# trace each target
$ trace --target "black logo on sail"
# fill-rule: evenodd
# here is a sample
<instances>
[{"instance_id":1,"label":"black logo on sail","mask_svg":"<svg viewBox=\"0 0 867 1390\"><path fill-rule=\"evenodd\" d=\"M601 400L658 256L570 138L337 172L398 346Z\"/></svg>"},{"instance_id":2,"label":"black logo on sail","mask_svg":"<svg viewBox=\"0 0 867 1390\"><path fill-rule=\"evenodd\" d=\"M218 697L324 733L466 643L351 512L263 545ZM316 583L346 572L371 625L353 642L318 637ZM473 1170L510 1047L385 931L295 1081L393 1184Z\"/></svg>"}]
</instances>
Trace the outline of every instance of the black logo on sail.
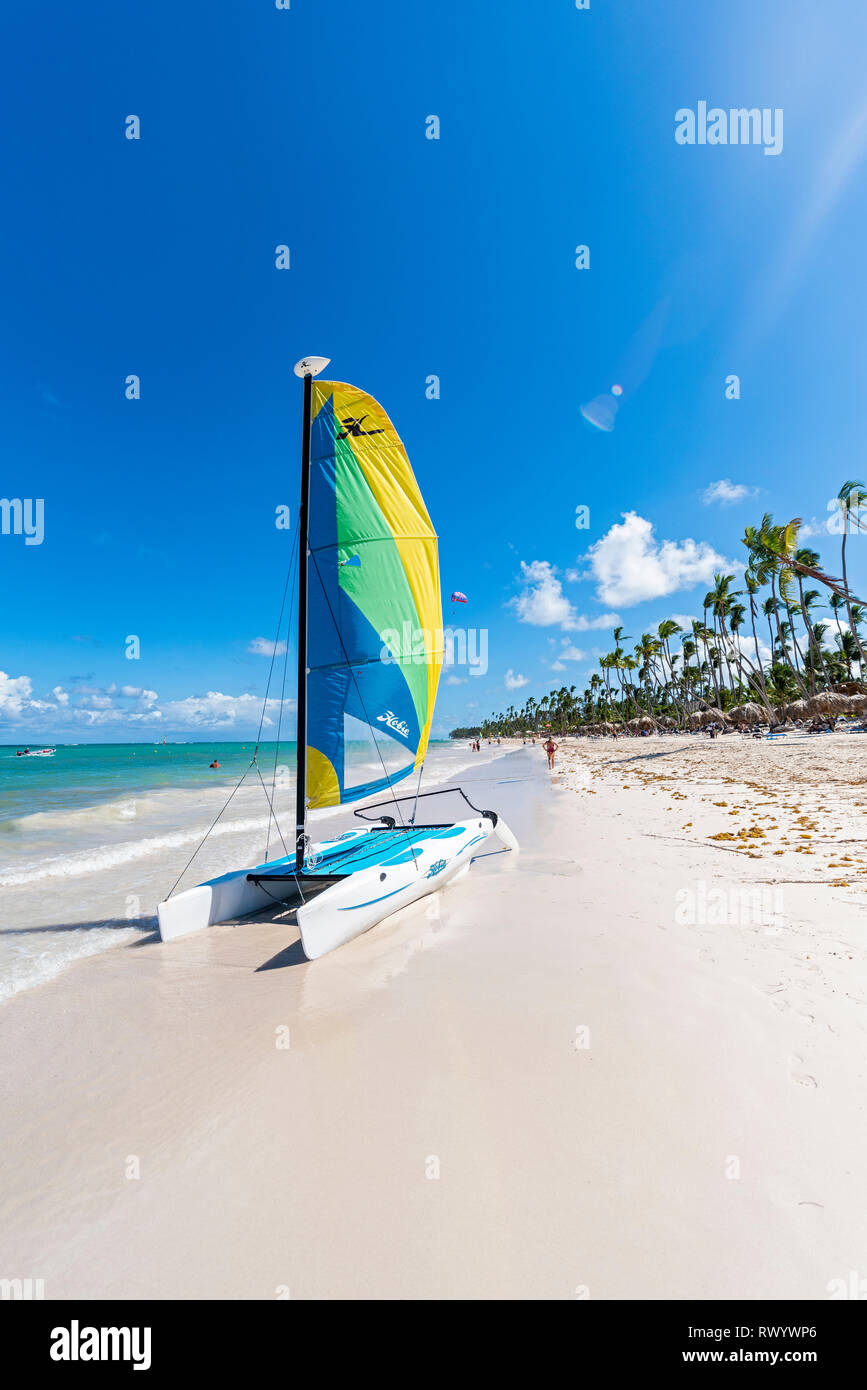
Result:
<instances>
[{"instance_id":1,"label":"black logo on sail","mask_svg":"<svg viewBox=\"0 0 867 1390\"><path fill-rule=\"evenodd\" d=\"M336 439L344 439L350 436L355 437L373 435L385 432L384 429L375 429L366 431L361 428L363 421L368 418L366 415L359 418L349 417L341 421L345 429L336 435Z\"/></svg>"}]
</instances>

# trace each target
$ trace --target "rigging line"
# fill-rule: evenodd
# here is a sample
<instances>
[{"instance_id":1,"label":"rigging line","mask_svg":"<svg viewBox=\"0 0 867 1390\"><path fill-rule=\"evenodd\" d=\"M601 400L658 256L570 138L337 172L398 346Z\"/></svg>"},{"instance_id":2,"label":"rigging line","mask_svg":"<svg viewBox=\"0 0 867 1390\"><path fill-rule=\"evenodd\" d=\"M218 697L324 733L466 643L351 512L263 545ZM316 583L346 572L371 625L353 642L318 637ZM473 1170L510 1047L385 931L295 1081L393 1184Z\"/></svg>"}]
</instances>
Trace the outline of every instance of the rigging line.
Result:
<instances>
[{"instance_id":1,"label":"rigging line","mask_svg":"<svg viewBox=\"0 0 867 1390\"><path fill-rule=\"evenodd\" d=\"M410 818L410 822L414 827L417 808L424 765L423 760L419 769L419 775L412 815ZM414 856L413 863L417 873L420 872L417 859Z\"/></svg>"},{"instance_id":2,"label":"rigging line","mask_svg":"<svg viewBox=\"0 0 867 1390\"><path fill-rule=\"evenodd\" d=\"M204 835L168 894L167 899L171 897L178 886L249 773L252 767L256 766L258 773L258 748L266 712L268 695L276 652L276 647L285 607L286 597L294 567L294 558L297 553L297 534L293 541L293 551L288 568L281 606L277 635L272 653L271 664L259 725L255 750L251 761Z\"/></svg>"},{"instance_id":3,"label":"rigging line","mask_svg":"<svg viewBox=\"0 0 867 1390\"><path fill-rule=\"evenodd\" d=\"M273 812L273 804L276 798L276 780L278 768L282 722L282 717L285 699L285 691L287 675L288 655L288 634L287 636L286 652L284 656L284 664L277 735L272 775L271 800L270 804ZM267 862L270 843L271 823L271 817L269 816L266 838L265 861ZM283 838L277 819L276 812L274 812L274 821L282 842Z\"/></svg>"},{"instance_id":4,"label":"rigging line","mask_svg":"<svg viewBox=\"0 0 867 1390\"><path fill-rule=\"evenodd\" d=\"M346 664L351 676L367 723L371 730L374 744L381 763L386 780L391 786L391 780L366 708L365 703L353 671L352 666L330 599L327 589L322 577L315 554L311 553L310 557L313 561L323 594L340 644L346 658ZM402 813L398 812L401 822L401 828L406 835L410 834L409 829L403 820Z\"/></svg>"},{"instance_id":5,"label":"rigging line","mask_svg":"<svg viewBox=\"0 0 867 1390\"><path fill-rule=\"evenodd\" d=\"M255 763L255 755L244 772L211 825L205 833L196 849L184 868L167 896L167 899L171 897L177 887L203 846L208 837L220 819L251 769Z\"/></svg>"},{"instance_id":6,"label":"rigging line","mask_svg":"<svg viewBox=\"0 0 867 1390\"><path fill-rule=\"evenodd\" d=\"M275 797L276 779L279 756L288 662L289 648L289 639L291 627L291 611L287 627L286 647L284 655L284 661L280 703L272 782L272 807ZM290 592L294 595L294 573L296 560L300 549L296 533L290 567ZM265 861L267 863L270 843L271 823L271 816L269 815L266 837ZM274 820L282 841L283 837L275 813Z\"/></svg>"},{"instance_id":7,"label":"rigging line","mask_svg":"<svg viewBox=\"0 0 867 1390\"><path fill-rule=\"evenodd\" d=\"M276 815L273 808L273 805L268 795L268 790L257 763L256 769L266 797L269 807L270 814L273 818L284 850L288 857L289 852L279 826Z\"/></svg>"},{"instance_id":8,"label":"rigging line","mask_svg":"<svg viewBox=\"0 0 867 1390\"><path fill-rule=\"evenodd\" d=\"M262 890L275 904L282 906L288 906L286 897L282 898L277 898L260 882L255 885ZM301 905L307 905L300 884L296 877L296 884L301 900Z\"/></svg>"},{"instance_id":9,"label":"rigging line","mask_svg":"<svg viewBox=\"0 0 867 1390\"><path fill-rule=\"evenodd\" d=\"M409 820L414 824L416 815L422 777L424 766L424 760L419 767L419 775L412 815Z\"/></svg>"},{"instance_id":10,"label":"rigging line","mask_svg":"<svg viewBox=\"0 0 867 1390\"><path fill-rule=\"evenodd\" d=\"M288 590L291 576L294 566L294 556L298 539L297 532L293 539L293 550L291 554L286 576L275 638L272 651L269 671L257 735L256 751L258 752L258 744L260 740L266 712L268 696L276 657L276 650L283 618Z\"/></svg>"}]
</instances>

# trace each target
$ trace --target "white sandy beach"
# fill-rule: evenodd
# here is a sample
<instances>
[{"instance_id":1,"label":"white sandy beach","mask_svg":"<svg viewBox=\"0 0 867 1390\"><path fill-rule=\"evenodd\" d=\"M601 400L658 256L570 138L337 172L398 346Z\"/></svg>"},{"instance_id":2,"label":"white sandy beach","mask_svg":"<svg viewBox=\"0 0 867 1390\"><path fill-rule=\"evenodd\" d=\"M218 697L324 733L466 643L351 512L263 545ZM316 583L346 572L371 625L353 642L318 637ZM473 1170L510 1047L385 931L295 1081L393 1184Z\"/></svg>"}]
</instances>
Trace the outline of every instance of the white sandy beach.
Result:
<instances>
[{"instance_id":1,"label":"white sandy beach","mask_svg":"<svg viewBox=\"0 0 867 1390\"><path fill-rule=\"evenodd\" d=\"M166 946L149 939L113 949L9 1000L0 1011L4 1055L0 1262L6 1276L44 1278L46 1297L310 1299L827 1298L829 1282L867 1268L867 1227L861 1191L867 1158L864 934L867 743L842 735L772 744L733 737L564 742L553 779L538 745L480 770L490 805L502 810L522 841L522 858L479 861L468 877L316 963L305 962L290 923L222 926Z\"/></svg>"}]
</instances>

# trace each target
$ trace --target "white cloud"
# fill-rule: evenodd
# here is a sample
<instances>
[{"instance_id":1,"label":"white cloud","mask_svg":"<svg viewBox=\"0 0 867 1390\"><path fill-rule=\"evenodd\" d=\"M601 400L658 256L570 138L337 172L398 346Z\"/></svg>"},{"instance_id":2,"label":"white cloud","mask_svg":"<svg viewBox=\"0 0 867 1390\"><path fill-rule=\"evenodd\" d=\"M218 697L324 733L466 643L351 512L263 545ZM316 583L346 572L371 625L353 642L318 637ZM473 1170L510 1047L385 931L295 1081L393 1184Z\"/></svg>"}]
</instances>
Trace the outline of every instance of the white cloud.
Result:
<instances>
[{"instance_id":1,"label":"white cloud","mask_svg":"<svg viewBox=\"0 0 867 1390\"><path fill-rule=\"evenodd\" d=\"M616 613L605 613L591 617L579 615L572 626L573 630L584 631L604 629L608 630L620 625L621 621L620 615Z\"/></svg>"},{"instance_id":2,"label":"white cloud","mask_svg":"<svg viewBox=\"0 0 867 1390\"><path fill-rule=\"evenodd\" d=\"M702 500L705 505L710 505L717 502L723 505L732 505L757 494L758 489L744 484L734 483L729 479L721 479L708 485L702 495Z\"/></svg>"},{"instance_id":3,"label":"white cloud","mask_svg":"<svg viewBox=\"0 0 867 1390\"><path fill-rule=\"evenodd\" d=\"M459 677L451 674L446 680L445 684L451 686L458 686L466 683L466 678Z\"/></svg>"},{"instance_id":4,"label":"white cloud","mask_svg":"<svg viewBox=\"0 0 867 1390\"><path fill-rule=\"evenodd\" d=\"M17 716L21 711L24 705L30 701L32 687L30 678L23 676L14 678L0 670L0 714L7 716Z\"/></svg>"},{"instance_id":5,"label":"white cloud","mask_svg":"<svg viewBox=\"0 0 867 1390\"><path fill-rule=\"evenodd\" d=\"M750 662L755 666L755 647L751 629L746 631L742 630L734 635L728 634L730 655L734 648L739 649ZM763 638L761 628L757 625L757 635L760 659L764 666L771 661L771 652L766 640Z\"/></svg>"},{"instance_id":6,"label":"white cloud","mask_svg":"<svg viewBox=\"0 0 867 1390\"><path fill-rule=\"evenodd\" d=\"M551 670L558 671L565 671L567 668L565 664L562 661L558 660L551 664Z\"/></svg>"},{"instance_id":7,"label":"white cloud","mask_svg":"<svg viewBox=\"0 0 867 1390\"><path fill-rule=\"evenodd\" d=\"M529 564L521 561L521 576L524 586L523 592L508 602L516 611L519 621L537 626L548 626L557 625L569 629L575 624L576 616L572 605L562 592L562 586L555 567L547 561L534 561Z\"/></svg>"},{"instance_id":8,"label":"white cloud","mask_svg":"<svg viewBox=\"0 0 867 1390\"><path fill-rule=\"evenodd\" d=\"M129 685L125 685L121 687L119 692L122 697L135 699L139 699L146 705L152 705L157 701L158 697L157 692Z\"/></svg>"},{"instance_id":9,"label":"white cloud","mask_svg":"<svg viewBox=\"0 0 867 1390\"><path fill-rule=\"evenodd\" d=\"M622 513L623 521L613 525L604 536L590 547L589 556L596 581L598 599L605 604L629 606L691 587L700 582L710 583L715 570L728 568L730 564L707 543L688 539L681 541L656 541L652 523L634 512Z\"/></svg>"},{"instance_id":10,"label":"white cloud","mask_svg":"<svg viewBox=\"0 0 867 1390\"><path fill-rule=\"evenodd\" d=\"M252 694L232 696L217 692L208 692L203 696L191 696L181 700L166 702L162 708L162 717L167 726L182 728L200 728L205 727L230 728L240 723L252 724L257 721L262 708L262 698ZM268 699L264 722L266 726L270 726L279 713L280 701L276 699ZM296 709L296 701L286 699L283 712Z\"/></svg>"},{"instance_id":11,"label":"white cloud","mask_svg":"<svg viewBox=\"0 0 867 1390\"><path fill-rule=\"evenodd\" d=\"M515 608L520 621L539 626L559 625L565 631L584 631L613 628L621 623L620 615L614 612L591 615L579 614L563 593L562 584L555 566L545 561L535 561L530 564L521 563L524 592L509 602ZM573 582L592 577L590 569L585 572L568 568L563 576L566 581Z\"/></svg>"},{"instance_id":12,"label":"white cloud","mask_svg":"<svg viewBox=\"0 0 867 1390\"><path fill-rule=\"evenodd\" d=\"M510 668L506 673L505 678L505 685L508 690L516 690L526 686L529 682L529 678L516 673Z\"/></svg>"},{"instance_id":13,"label":"white cloud","mask_svg":"<svg viewBox=\"0 0 867 1390\"><path fill-rule=\"evenodd\" d=\"M579 649L573 644L566 642L559 654L559 661L581 661L585 659L585 652Z\"/></svg>"},{"instance_id":14,"label":"white cloud","mask_svg":"<svg viewBox=\"0 0 867 1390\"><path fill-rule=\"evenodd\" d=\"M76 693L77 703L70 706L68 693L59 685L52 690L53 701L39 700L32 695L32 682L28 676L11 677L0 670L0 721L11 727L23 725L44 730L56 738L65 730L75 730L83 724L88 728L116 726L129 729L141 726L158 725L167 728L206 730L210 728L222 730L257 726L262 709L262 698L252 694L233 696L215 692L164 703L161 708L155 708L158 696L156 691L126 685L117 692L138 705L117 705L109 692L117 690L114 684L103 691L93 687L79 687ZM268 699L263 722L269 727L276 723L282 703L277 699ZM283 701L284 716L296 708L296 700Z\"/></svg>"},{"instance_id":15,"label":"white cloud","mask_svg":"<svg viewBox=\"0 0 867 1390\"><path fill-rule=\"evenodd\" d=\"M270 657L286 654L287 644L282 641L275 642L262 636L252 639L246 650L248 654Z\"/></svg>"},{"instance_id":16,"label":"white cloud","mask_svg":"<svg viewBox=\"0 0 867 1390\"><path fill-rule=\"evenodd\" d=\"M123 710L113 706L108 708L95 709L78 707L71 712L78 722L84 722L88 728L116 725L146 725L158 723L162 720L162 713L157 710L133 711Z\"/></svg>"}]
</instances>

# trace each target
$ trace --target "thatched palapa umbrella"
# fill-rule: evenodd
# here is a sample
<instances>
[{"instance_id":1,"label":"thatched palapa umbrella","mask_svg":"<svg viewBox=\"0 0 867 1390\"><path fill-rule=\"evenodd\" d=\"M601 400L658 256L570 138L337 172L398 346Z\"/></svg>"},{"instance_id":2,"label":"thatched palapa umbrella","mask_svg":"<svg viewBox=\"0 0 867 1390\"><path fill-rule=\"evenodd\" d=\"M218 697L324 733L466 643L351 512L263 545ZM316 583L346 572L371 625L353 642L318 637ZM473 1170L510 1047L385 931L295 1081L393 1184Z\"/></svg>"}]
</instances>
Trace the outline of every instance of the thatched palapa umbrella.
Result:
<instances>
[{"instance_id":1,"label":"thatched palapa umbrella","mask_svg":"<svg viewBox=\"0 0 867 1390\"><path fill-rule=\"evenodd\" d=\"M639 732L643 730L656 731L657 727L656 721L646 714L629 720L626 727L632 732Z\"/></svg>"},{"instance_id":2,"label":"thatched palapa umbrella","mask_svg":"<svg viewBox=\"0 0 867 1390\"><path fill-rule=\"evenodd\" d=\"M812 711L809 707L809 701L805 699L801 698L787 705L778 712L790 720L803 719L809 716Z\"/></svg>"},{"instance_id":3,"label":"thatched palapa umbrella","mask_svg":"<svg viewBox=\"0 0 867 1390\"><path fill-rule=\"evenodd\" d=\"M811 715L834 716L850 711L849 697L831 692L822 692L806 702L807 713Z\"/></svg>"},{"instance_id":4,"label":"thatched palapa umbrella","mask_svg":"<svg viewBox=\"0 0 867 1390\"><path fill-rule=\"evenodd\" d=\"M696 712L690 715L688 721L691 728L702 728L714 723L725 726L731 722L725 712L718 708L712 706Z\"/></svg>"},{"instance_id":5,"label":"thatched palapa umbrella","mask_svg":"<svg viewBox=\"0 0 867 1390\"><path fill-rule=\"evenodd\" d=\"M754 702L747 702L733 708L728 712L731 719L736 723L753 725L767 722L768 716L761 706Z\"/></svg>"}]
</instances>

